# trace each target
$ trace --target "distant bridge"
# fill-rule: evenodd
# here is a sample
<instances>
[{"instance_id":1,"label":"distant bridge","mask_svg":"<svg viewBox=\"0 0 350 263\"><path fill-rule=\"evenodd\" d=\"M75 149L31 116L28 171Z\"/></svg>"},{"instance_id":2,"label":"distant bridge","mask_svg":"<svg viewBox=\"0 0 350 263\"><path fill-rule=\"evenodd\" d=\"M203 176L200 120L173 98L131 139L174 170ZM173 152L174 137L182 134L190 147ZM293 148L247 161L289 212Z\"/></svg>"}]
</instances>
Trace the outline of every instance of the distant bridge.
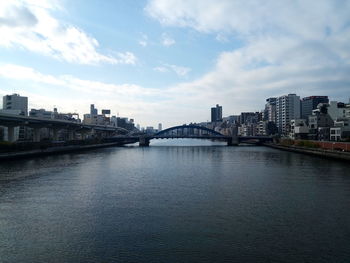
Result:
<instances>
[{"instance_id":1,"label":"distant bridge","mask_svg":"<svg viewBox=\"0 0 350 263\"><path fill-rule=\"evenodd\" d=\"M188 125L184 125L171 127L161 131L155 134L151 135L143 134L145 135L135 136L125 135L116 137L111 139L111 141L118 141L127 140L131 143L139 142L139 146L149 146L151 139L180 139L184 138L199 139L214 140L227 142L227 145L237 145L242 142L258 144L265 142L272 141L272 137L268 136L237 136L237 128L232 130L232 134L228 136L229 135L224 135L212 129L197 125L192 124Z\"/></svg>"}]
</instances>

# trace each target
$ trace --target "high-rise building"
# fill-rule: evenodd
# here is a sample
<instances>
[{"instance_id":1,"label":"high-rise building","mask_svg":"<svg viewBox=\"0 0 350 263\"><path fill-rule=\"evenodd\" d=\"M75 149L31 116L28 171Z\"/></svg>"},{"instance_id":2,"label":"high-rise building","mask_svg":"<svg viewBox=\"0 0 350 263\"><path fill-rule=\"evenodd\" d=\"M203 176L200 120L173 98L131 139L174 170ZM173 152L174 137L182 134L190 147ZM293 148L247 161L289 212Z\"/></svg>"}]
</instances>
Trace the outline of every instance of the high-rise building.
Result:
<instances>
[{"instance_id":1,"label":"high-rise building","mask_svg":"<svg viewBox=\"0 0 350 263\"><path fill-rule=\"evenodd\" d=\"M276 103L276 124L279 130L279 132L285 135L288 133L290 126L290 121L294 119L299 119L300 117L300 97L295 94L290 94L282 96L281 96L277 98Z\"/></svg>"},{"instance_id":2,"label":"high-rise building","mask_svg":"<svg viewBox=\"0 0 350 263\"><path fill-rule=\"evenodd\" d=\"M222 106L220 106L217 104L216 103L216 107L212 107L211 110L211 122L221 122L222 120Z\"/></svg>"},{"instance_id":3,"label":"high-rise building","mask_svg":"<svg viewBox=\"0 0 350 263\"><path fill-rule=\"evenodd\" d=\"M158 131L162 131L162 123L159 123L158 126Z\"/></svg>"},{"instance_id":4,"label":"high-rise building","mask_svg":"<svg viewBox=\"0 0 350 263\"><path fill-rule=\"evenodd\" d=\"M264 120L271 122L277 123L276 122L276 104L277 98L272 97L267 99L266 100L266 101L264 113Z\"/></svg>"},{"instance_id":5,"label":"high-rise building","mask_svg":"<svg viewBox=\"0 0 350 263\"><path fill-rule=\"evenodd\" d=\"M11 94L13 95L9 95L3 96L3 110L20 110L20 115L28 116L28 97L24 97L19 95L20 94Z\"/></svg>"},{"instance_id":6,"label":"high-rise building","mask_svg":"<svg viewBox=\"0 0 350 263\"><path fill-rule=\"evenodd\" d=\"M90 107L90 115L93 116L98 115L98 111L95 107L94 104L91 104Z\"/></svg>"},{"instance_id":7,"label":"high-rise building","mask_svg":"<svg viewBox=\"0 0 350 263\"><path fill-rule=\"evenodd\" d=\"M301 102L301 118L307 120L308 118L308 116L312 115L312 111L316 109L317 109L317 105L320 103L328 103L329 101L328 96L311 96L307 97L304 97Z\"/></svg>"}]
</instances>

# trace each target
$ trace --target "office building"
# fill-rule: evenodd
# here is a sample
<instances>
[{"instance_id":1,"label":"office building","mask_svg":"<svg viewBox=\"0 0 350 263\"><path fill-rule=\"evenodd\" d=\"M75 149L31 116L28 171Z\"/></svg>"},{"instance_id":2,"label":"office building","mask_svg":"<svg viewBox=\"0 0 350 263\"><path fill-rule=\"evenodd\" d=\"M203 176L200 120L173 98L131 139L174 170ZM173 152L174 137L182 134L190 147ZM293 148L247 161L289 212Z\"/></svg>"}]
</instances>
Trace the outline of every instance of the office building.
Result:
<instances>
[{"instance_id":1,"label":"office building","mask_svg":"<svg viewBox=\"0 0 350 263\"><path fill-rule=\"evenodd\" d=\"M296 119L300 119L300 97L295 94L287 94L289 95L284 95L277 98L276 103L276 124L278 128L280 133L284 135L287 135L290 129L290 121Z\"/></svg>"},{"instance_id":2,"label":"office building","mask_svg":"<svg viewBox=\"0 0 350 263\"><path fill-rule=\"evenodd\" d=\"M211 110L211 122L221 122L222 120L222 106L219 106L217 103L216 107L212 107Z\"/></svg>"},{"instance_id":3,"label":"office building","mask_svg":"<svg viewBox=\"0 0 350 263\"><path fill-rule=\"evenodd\" d=\"M28 114L28 97L21 96L18 94L11 94L13 95L9 95L3 96L3 108L0 112L7 114L22 115L27 116ZM18 140L22 141L27 139L27 130L29 129L23 126L19 126L14 128L14 141ZM5 126L3 129L3 138L4 140L8 140L8 130Z\"/></svg>"},{"instance_id":4,"label":"office building","mask_svg":"<svg viewBox=\"0 0 350 263\"><path fill-rule=\"evenodd\" d=\"M98 110L95 108L94 104L91 104L90 107L90 115L93 116L97 115L98 114Z\"/></svg>"},{"instance_id":5,"label":"office building","mask_svg":"<svg viewBox=\"0 0 350 263\"><path fill-rule=\"evenodd\" d=\"M19 95L20 94L11 94L13 95L9 95L3 96L3 110L9 110L7 111L16 110L21 110L20 115L28 116L28 97L24 97Z\"/></svg>"},{"instance_id":6,"label":"office building","mask_svg":"<svg viewBox=\"0 0 350 263\"><path fill-rule=\"evenodd\" d=\"M274 122L276 123L276 104L277 98L272 97L267 99L266 100L266 101L264 113L264 119L265 121Z\"/></svg>"},{"instance_id":7,"label":"office building","mask_svg":"<svg viewBox=\"0 0 350 263\"><path fill-rule=\"evenodd\" d=\"M310 96L302 99L301 104L301 118L307 120L308 118L308 116L312 115L312 111L316 109L317 109L317 105L321 103L328 103L329 101L328 96Z\"/></svg>"}]
</instances>

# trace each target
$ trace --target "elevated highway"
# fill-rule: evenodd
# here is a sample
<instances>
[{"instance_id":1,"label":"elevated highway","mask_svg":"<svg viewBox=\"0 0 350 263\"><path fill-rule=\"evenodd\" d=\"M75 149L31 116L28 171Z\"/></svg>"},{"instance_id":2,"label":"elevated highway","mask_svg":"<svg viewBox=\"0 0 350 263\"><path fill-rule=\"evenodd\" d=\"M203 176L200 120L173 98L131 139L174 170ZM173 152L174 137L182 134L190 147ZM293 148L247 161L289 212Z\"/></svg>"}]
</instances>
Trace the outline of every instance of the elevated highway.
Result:
<instances>
[{"instance_id":1,"label":"elevated highway","mask_svg":"<svg viewBox=\"0 0 350 263\"><path fill-rule=\"evenodd\" d=\"M8 130L8 141L13 142L15 139L14 132L14 128L20 126L28 127L33 129L33 142L40 142L40 129L45 128L51 129L53 134L53 140L58 140L58 132L63 129L68 131L70 140L71 139L72 141L75 137L75 133L79 133L83 139L89 134L94 134L97 136L106 137L110 137L117 134L126 134L130 132L125 129L119 127L99 125L93 125L70 121L64 120L32 117L17 115L10 114L0 113L0 126L5 126Z\"/></svg>"}]
</instances>

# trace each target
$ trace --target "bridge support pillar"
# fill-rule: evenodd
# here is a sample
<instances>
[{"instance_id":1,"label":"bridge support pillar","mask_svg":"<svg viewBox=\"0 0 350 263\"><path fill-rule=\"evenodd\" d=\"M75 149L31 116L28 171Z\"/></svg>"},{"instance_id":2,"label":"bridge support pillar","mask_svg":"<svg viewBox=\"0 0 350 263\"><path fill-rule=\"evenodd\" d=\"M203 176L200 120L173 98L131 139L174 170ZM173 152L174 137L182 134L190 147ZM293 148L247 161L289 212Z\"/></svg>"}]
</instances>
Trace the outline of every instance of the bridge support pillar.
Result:
<instances>
[{"instance_id":1,"label":"bridge support pillar","mask_svg":"<svg viewBox=\"0 0 350 263\"><path fill-rule=\"evenodd\" d=\"M232 131L231 129L232 136L228 138L227 145L230 146L238 146L239 142L238 133L238 128L237 126L233 126Z\"/></svg>"},{"instance_id":2,"label":"bridge support pillar","mask_svg":"<svg viewBox=\"0 0 350 263\"><path fill-rule=\"evenodd\" d=\"M13 126L8 126L7 128L8 142L14 142L16 141L15 134L15 127Z\"/></svg>"},{"instance_id":3,"label":"bridge support pillar","mask_svg":"<svg viewBox=\"0 0 350 263\"><path fill-rule=\"evenodd\" d=\"M73 130L68 130L68 139L70 140L74 140L75 138L75 131Z\"/></svg>"},{"instance_id":4,"label":"bridge support pillar","mask_svg":"<svg viewBox=\"0 0 350 263\"><path fill-rule=\"evenodd\" d=\"M86 140L87 136L87 132L81 132L81 138L82 140Z\"/></svg>"},{"instance_id":5,"label":"bridge support pillar","mask_svg":"<svg viewBox=\"0 0 350 263\"><path fill-rule=\"evenodd\" d=\"M141 136L139 139L139 146L144 147L148 147L150 143L150 139L145 136Z\"/></svg>"},{"instance_id":6,"label":"bridge support pillar","mask_svg":"<svg viewBox=\"0 0 350 263\"><path fill-rule=\"evenodd\" d=\"M58 135L59 131L59 129L55 128L53 130L53 139L54 141L58 141L59 139Z\"/></svg>"},{"instance_id":7,"label":"bridge support pillar","mask_svg":"<svg viewBox=\"0 0 350 263\"><path fill-rule=\"evenodd\" d=\"M40 142L41 136L40 137L41 128L34 128L33 131L33 142Z\"/></svg>"}]
</instances>

